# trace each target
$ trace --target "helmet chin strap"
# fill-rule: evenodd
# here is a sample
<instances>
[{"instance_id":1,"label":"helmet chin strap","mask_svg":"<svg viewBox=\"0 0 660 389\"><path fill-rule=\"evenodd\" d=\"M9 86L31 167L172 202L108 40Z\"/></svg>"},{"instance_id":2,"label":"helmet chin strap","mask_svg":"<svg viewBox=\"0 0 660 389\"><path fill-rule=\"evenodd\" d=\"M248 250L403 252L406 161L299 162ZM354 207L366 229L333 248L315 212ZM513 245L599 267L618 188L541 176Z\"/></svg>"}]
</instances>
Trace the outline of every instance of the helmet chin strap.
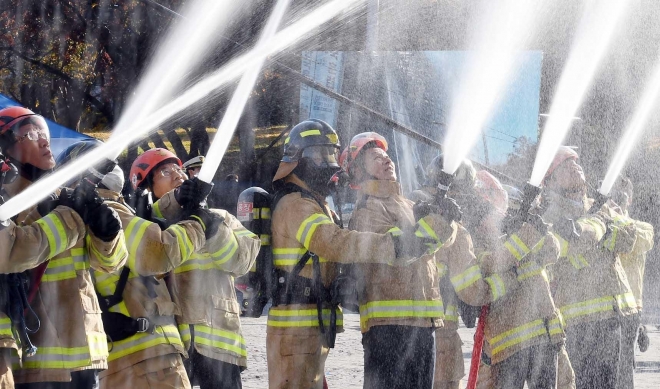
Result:
<instances>
[{"instance_id":1,"label":"helmet chin strap","mask_svg":"<svg viewBox=\"0 0 660 389\"><path fill-rule=\"evenodd\" d=\"M37 180L47 174L53 171L52 169L46 170L41 169L35 166L28 163L22 163L18 161L12 157L8 157L11 162L16 166L20 175L24 178L32 182Z\"/></svg>"}]
</instances>

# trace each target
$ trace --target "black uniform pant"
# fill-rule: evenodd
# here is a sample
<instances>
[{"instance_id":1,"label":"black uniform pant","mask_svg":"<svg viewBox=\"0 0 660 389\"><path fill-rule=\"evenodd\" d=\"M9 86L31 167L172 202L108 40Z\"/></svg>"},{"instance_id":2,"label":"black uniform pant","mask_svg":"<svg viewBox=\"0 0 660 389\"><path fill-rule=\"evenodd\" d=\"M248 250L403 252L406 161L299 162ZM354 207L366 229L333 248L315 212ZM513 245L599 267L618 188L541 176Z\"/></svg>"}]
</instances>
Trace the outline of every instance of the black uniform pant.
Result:
<instances>
[{"instance_id":1,"label":"black uniform pant","mask_svg":"<svg viewBox=\"0 0 660 389\"><path fill-rule=\"evenodd\" d=\"M242 389L241 372L242 367L203 356L196 351L193 346L192 351L190 351L190 358L183 362L192 385L198 384L201 389Z\"/></svg>"},{"instance_id":2,"label":"black uniform pant","mask_svg":"<svg viewBox=\"0 0 660 389\"><path fill-rule=\"evenodd\" d=\"M364 351L364 389L398 388L405 389L411 388L432 389L435 363L435 347L434 328L425 328L410 326L386 325L371 327L363 336L362 340Z\"/></svg>"},{"instance_id":3,"label":"black uniform pant","mask_svg":"<svg viewBox=\"0 0 660 389\"><path fill-rule=\"evenodd\" d=\"M566 345L570 361L575 373L577 389L616 389L621 342L621 332L619 318L598 321L578 324L568 327L566 331L567 340Z\"/></svg>"},{"instance_id":4,"label":"black uniform pant","mask_svg":"<svg viewBox=\"0 0 660 389\"><path fill-rule=\"evenodd\" d=\"M98 389L98 370L83 370L79 371L71 372L72 381L68 382L44 382L21 384L15 384L16 389Z\"/></svg>"},{"instance_id":5,"label":"black uniform pant","mask_svg":"<svg viewBox=\"0 0 660 389\"><path fill-rule=\"evenodd\" d=\"M554 389L556 385L557 371L557 358L559 345L547 343L526 348L516 353L505 360L496 364L492 365L491 369L495 383L495 388L500 389L523 389L526 381L528 389Z\"/></svg>"},{"instance_id":6,"label":"black uniform pant","mask_svg":"<svg viewBox=\"0 0 660 389\"><path fill-rule=\"evenodd\" d=\"M634 354L638 331L641 321L640 313L624 317L621 322L621 352L617 384L617 389L630 389L634 388Z\"/></svg>"}]
</instances>

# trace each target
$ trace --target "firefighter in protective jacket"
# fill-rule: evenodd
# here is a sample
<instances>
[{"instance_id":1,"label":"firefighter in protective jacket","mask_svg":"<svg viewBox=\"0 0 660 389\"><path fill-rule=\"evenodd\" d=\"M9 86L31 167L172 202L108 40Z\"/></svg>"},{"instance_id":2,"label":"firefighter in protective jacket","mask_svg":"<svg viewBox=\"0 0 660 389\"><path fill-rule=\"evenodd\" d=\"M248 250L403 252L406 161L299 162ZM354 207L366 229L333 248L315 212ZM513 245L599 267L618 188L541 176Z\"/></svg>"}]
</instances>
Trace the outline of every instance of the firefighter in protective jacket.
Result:
<instances>
[{"instance_id":1,"label":"firefighter in protective jacket","mask_svg":"<svg viewBox=\"0 0 660 389\"><path fill-rule=\"evenodd\" d=\"M89 269L93 268L103 272L111 272L125 262L127 254L120 221L115 212L100 202L97 195L90 193L83 202L75 201L78 196L62 190L58 199L54 195L51 202L42 202L40 207L34 207L19 214L16 218L17 225L31 225L58 204L73 207L82 218L87 227L87 236L81 236L74 246L56 256L31 272L33 284L31 305L40 321L40 329L30 337L37 348L35 356L23 358L21 368L13 372L16 383L40 383L47 382L70 383L71 387L91 388L96 382L97 371L107 367L108 348ZM49 143L49 132L45 119L22 107L10 107L0 111L0 147L17 167L19 176L14 182L3 187L9 198L15 196L55 166ZM50 226L61 232L66 230L65 226L54 223Z\"/></svg>"},{"instance_id":2,"label":"firefighter in protective jacket","mask_svg":"<svg viewBox=\"0 0 660 389\"><path fill-rule=\"evenodd\" d=\"M204 247L194 253L190 261L178 267L170 274L168 282L173 299L182 312L176 317L183 340L190 355L190 366L188 370L191 377L196 377L201 388L242 388L240 373L247 368L247 347L241 332L240 309L234 286L234 278L246 274L253 265L260 249L261 243L257 236L246 229L235 217L225 210L210 209L223 220L216 233L208 238ZM170 185L153 191L158 199L153 208L154 216L168 220L178 220L189 206L199 206L210 191L210 186L196 179L183 181L169 180Z\"/></svg>"},{"instance_id":3,"label":"firefighter in protective jacket","mask_svg":"<svg viewBox=\"0 0 660 389\"><path fill-rule=\"evenodd\" d=\"M552 228L560 243L560 260L552 268L555 304L560 310L566 325L567 349L571 364L575 372L577 388L616 388L621 339L620 324L622 319L637 312L636 302L620 260L620 254L629 253L633 249L636 238L634 226L615 223L615 215L607 204L594 211L590 211L592 200L587 198L585 178L576 151L563 145L558 151L543 181L544 189L542 205L544 222L552 223Z\"/></svg>"},{"instance_id":4,"label":"firefighter in protective jacket","mask_svg":"<svg viewBox=\"0 0 660 389\"><path fill-rule=\"evenodd\" d=\"M406 267L396 268L386 264L370 263L355 265L360 313L365 372L364 388L401 387L432 388L434 365L434 330L442 327L443 301L440 295L438 273L433 252L423 253L419 260ZM349 224L350 230L385 233L392 228L409 229L415 225L414 203L403 197L400 185L396 180L395 166L387 154L387 141L374 131L356 135L351 141L342 168L348 171L353 187L358 188L357 202ZM447 226L455 221L447 219Z\"/></svg>"},{"instance_id":5,"label":"firefighter in protective jacket","mask_svg":"<svg viewBox=\"0 0 660 389\"><path fill-rule=\"evenodd\" d=\"M437 214L431 214L409 229L394 227L384 233L362 232L342 230L334 221L325 201L325 196L329 193L328 181L339 169L336 159L339 144L336 132L325 122L313 118L294 127L285 139L284 155L273 181L276 188L272 217L272 242L274 267L279 275L274 303L269 313L267 332L267 353L270 388L321 388L323 383L324 365L329 349L333 345L335 333L342 331L342 318L337 299L338 285L332 282L338 277L337 263L380 263L392 265L405 265L412 261L431 246L433 251L454 234L454 227Z\"/></svg>"}]
</instances>

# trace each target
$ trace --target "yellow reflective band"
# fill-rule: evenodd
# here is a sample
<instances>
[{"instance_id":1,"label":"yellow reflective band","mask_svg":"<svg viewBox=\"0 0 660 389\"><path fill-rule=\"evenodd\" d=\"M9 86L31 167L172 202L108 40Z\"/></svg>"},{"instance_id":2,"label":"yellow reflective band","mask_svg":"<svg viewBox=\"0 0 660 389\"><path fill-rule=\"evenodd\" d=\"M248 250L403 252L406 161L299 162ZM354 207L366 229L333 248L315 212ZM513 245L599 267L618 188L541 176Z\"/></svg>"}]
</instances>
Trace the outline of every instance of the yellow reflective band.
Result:
<instances>
[{"instance_id":1,"label":"yellow reflective band","mask_svg":"<svg viewBox=\"0 0 660 389\"><path fill-rule=\"evenodd\" d=\"M423 300L419 301L413 300L389 300L385 301L372 301L359 306L361 327L365 331L368 320L385 318L390 319L425 318L442 318L444 315L444 308L441 300Z\"/></svg>"},{"instance_id":2,"label":"yellow reflective band","mask_svg":"<svg viewBox=\"0 0 660 389\"><path fill-rule=\"evenodd\" d=\"M459 274L454 276L450 279L456 291L459 292L466 288L470 286L482 278L481 270L478 265L474 265L463 272Z\"/></svg>"},{"instance_id":3,"label":"yellow reflective band","mask_svg":"<svg viewBox=\"0 0 660 389\"><path fill-rule=\"evenodd\" d=\"M438 277L440 278L444 277L447 273L448 272L448 268L446 264L442 263L436 263L436 266L438 270Z\"/></svg>"},{"instance_id":4,"label":"yellow reflective band","mask_svg":"<svg viewBox=\"0 0 660 389\"><path fill-rule=\"evenodd\" d=\"M479 253L476 255L477 262L481 264L488 255L489 257L492 253L488 251L484 251Z\"/></svg>"},{"instance_id":5,"label":"yellow reflective band","mask_svg":"<svg viewBox=\"0 0 660 389\"><path fill-rule=\"evenodd\" d=\"M304 248L279 248L277 249L273 249L273 264L277 266L295 266L302 257L308 250ZM326 263L327 260L319 256L319 263ZM311 257L307 263L307 264L311 264Z\"/></svg>"},{"instance_id":6,"label":"yellow reflective band","mask_svg":"<svg viewBox=\"0 0 660 389\"><path fill-rule=\"evenodd\" d=\"M238 228L233 230L233 234L238 237L256 237L256 234L255 234L248 230L244 228Z\"/></svg>"},{"instance_id":7,"label":"yellow reflective band","mask_svg":"<svg viewBox=\"0 0 660 389\"><path fill-rule=\"evenodd\" d=\"M273 327L319 327L317 309L294 310L286 309L278 309L270 308L267 325ZM331 313L330 309L322 309L322 317L324 326L328 326L330 323L330 317ZM337 326L343 325L343 315L341 310L337 309Z\"/></svg>"},{"instance_id":8,"label":"yellow reflective band","mask_svg":"<svg viewBox=\"0 0 660 389\"><path fill-rule=\"evenodd\" d=\"M508 240L503 244L515 258L519 261L529 253L530 251L526 244L515 234L512 234Z\"/></svg>"},{"instance_id":9,"label":"yellow reflective band","mask_svg":"<svg viewBox=\"0 0 660 389\"><path fill-rule=\"evenodd\" d=\"M188 324L179 324L178 327L181 338L184 343L192 341L191 340L191 336L190 325Z\"/></svg>"},{"instance_id":10,"label":"yellow reflective band","mask_svg":"<svg viewBox=\"0 0 660 389\"><path fill-rule=\"evenodd\" d=\"M514 346L537 337L549 334L550 336L564 333L559 319L554 319L549 321L547 329L543 319L538 319L500 334L488 340L488 341L491 346L492 355L494 356L507 349Z\"/></svg>"},{"instance_id":11,"label":"yellow reflective band","mask_svg":"<svg viewBox=\"0 0 660 389\"><path fill-rule=\"evenodd\" d=\"M537 275L541 275L548 282L548 277L545 268L540 266L534 261L530 261L523 264L518 267L518 274L517 278L519 282Z\"/></svg>"},{"instance_id":12,"label":"yellow reflective band","mask_svg":"<svg viewBox=\"0 0 660 389\"><path fill-rule=\"evenodd\" d=\"M631 292L627 292L623 294L621 294L616 296L616 300L619 308L622 310L626 308L635 308L637 307L636 300L634 296Z\"/></svg>"},{"instance_id":13,"label":"yellow reflective band","mask_svg":"<svg viewBox=\"0 0 660 389\"><path fill-rule=\"evenodd\" d=\"M75 278L77 277L76 271L83 271L89 269L89 263L84 249L79 248L77 249L72 249L70 252L73 256L57 258L50 261L42 278L42 282L52 282Z\"/></svg>"},{"instance_id":14,"label":"yellow reflective band","mask_svg":"<svg viewBox=\"0 0 660 389\"><path fill-rule=\"evenodd\" d=\"M302 222L296 234L296 238L305 248L309 249L310 242L313 235L316 229L319 225L326 224L335 224L324 214L313 214Z\"/></svg>"},{"instance_id":15,"label":"yellow reflective band","mask_svg":"<svg viewBox=\"0 0 660 389\"><path fill-rule=\"evenodd\" d=\"M10 319L5 314L0 312L0 324L0 336L13 338L12 328L12 324Z\"/></svg>"},{"instance_id":16,"label":"yellow reflective band","mask_svg":"<svg viewBox=\"0 0 660 389\"><path fill-rule=\"evenodd\" d=\"M233 257L236 252L238 248L238 242L235 236L231 235L229 242L222 247L217 251L209 255L214 260L217 265L223 264Z\"/></svg>"},{"instance_id":17,"label":"yellow reflective band","mask_svg":"<svg viewBox=\"0 0 660 389\"><path fill-rule=\"evenodd\" d=\"M618 227L612 227L611 230L612 233L610 235L603 243L603 247L610 251L614 251L616 239L618 234Z\"/></svg>"},{"instance_id":18,"label":"yellow reflective band","mask_svg":"<svg viewBox=\"0 0 660 389\"><path fill-rule=\"evenodd\" d=\"M203 325L194 325L194 343L228 351L241 357L247 357L246 343L243 337L239 334L233 333L225 330L217 329Z\"/></svg>"},{"instance_id":19,"label":"yellow reflective band","mask_svg":"<svg viewBox=\"0 0 660 389\"><path fill-rule=\"evenodd\" d=\"M436 240L434 241L439 241L439 239L436 234L435 232L426 221L422 217L417 223L419 227L414 234L418 237L423 238L430 238Z\"/></svg>"},{"instance_id":20,"label":"yellow reflective band","mask_svg":"<svg viewBox=\"0 0 660 389\"><path fill-rule=\"evenodd\" d=\"M49 245L49 258L50 258L63 252L67 248L66 231L62 222L56 214L50 213L44 217L36 221L36 222L42 229L47 238Z\"/></svg>"},{"instance_id":21,"label":"yellow reflective band","mask_svg":"<svg viewBox=\"0 0 660 389\"><path fill-rule=\"evenodd\" d=\"M596 236L600 239L606 232L606 226L601 222L597 219L591 218L583 218L578 221L589 225L595 230Z\"/></svg>"},{"instance_id":22,"label":"yellow reflective band","mask_svg":"<svg viewBox=\"0 0 660 389\"><path fill-rule=\"evenodd\" d=\"M301 137L305 137L315 135L321 135L321 134L320 130L314 129L313 130L309 130L301 132L300 135Z\"/></svg>"},{"instance_id":23,"label":"yellow reflective band","mask_svg":"<svg viewBox=\"0 0 660 389\"><path fill-rule=\"evenodd\" d=\"M261 242L261 246L268 246L271 244L270 239L270 235L266 234L261 234L259 237L259 238Z\"/></svg>"},{"instance_id":24,"label":"yellow reflective band","mask_svg":"<svg viewBox=\"0 0 660 389\"><path fill-rule=\"evenodd\" d=\"M534 253L538 253L543 247L545 241L545 237L543 237L537 244L532 247L531 252Z\"/></svg>"},{"instance_id":25,"label":"yellow reflective band","mask_svg":"<svg viewBox=\"0 0 660 389\"><path fill-rule=\"evenodd\" d=\"M151 223L138 217L134 217L129 223L127 227L124 230L124 234L126 242L126 246L128 247L128 258L127 265L129 268L134 269L137 261L137 252L145 232Z\"/></svg>"},{"instance_id":26,"label":"yellow reflective band","mask_svg":"<svg viewBox=\"0 0 660 389\"><path fill-rule=\"evenodd\" d=\"M107 256L100 252L93 243L90 235L86 235L86 246L99 260L102 264L109 267L113 267L117 265L127 254L126 247L124 242L118 242L114 249L114 254Z\"/></svg>"},{"instance_id":27,"label":"yellow reflective band","mask_svg":"<svg viewBox=\"0 0 660 389\"><path fill-rule=\"evenodd\" d=\"M558 234L554 232L553 233L553 234L558 240L560 244L560 253L559 257L562 258L567 256L568 252L568 243L569 242L564 239Z\"/></svg>"},{"instance_id":28,"label":"yellow reflective band","mask_svg":"<svg viewBox=\"0 0 660 389\"><path fill-rule=\"evenodd\" d=\"M560 307L560 311L563 317L566 321L579 317L601 312L614 311L616 302L615 302L613 297L609 296L589 300Z\"/></svg>"},{"instance_id":29,"label":"yellow reflective band","mask_svg":"<svg viewBox=\"0 0 660 389\"><path fill-rule=\"evenodd\" d=\"M457 307L454 305L450 304L446 306L444 314L444 320L447 321L454 322L458 322L458 316Z\"/></svg>"},{"instance_id":30,"label":"yellow reflective band","mask_svg":"<svg viewBox=\"0 0 660 389\"><path fill-rule=\"evenodd\" d=\"M108 349L106 336L102 333L92 333L87 335L88 345L79 347L38 347L36 355L23 359L23 368L43 368L66 369L71 369L88 366L92 360L97 360L108 356Z\"/></svg>"},{"instance_id":31,"label":"yellow reflective band","mask_svg":"<svg viewBox=\"0 0 660 389\"><path fill-rule=\"evenodd\" d=\"M176 236L178 241L180 254L183 262L189 259L194 252L194 247L192 241L188 238L188 234L183 226L174 224L167 228L167 231L173 232Z\"/></svg>"},{"instance_id":32,"label":"yellow reflective band","mask_svg":"<svg viewBox=\"0 0 660 389\"><path fill-rule=\"evenodd\" d=\"M394 236L401 236L403 235L403 231L399 228L395 226L391 228L386 232Z\"/></svg>"},{"instance_id":33,"label":"yellow reflective band","mask_svg":"<svg viewBox=\"0 0 660 389\"><path fill-rule=\"evenodd\" d=\"M494 274L484 279L489 284L493 298L493 302L505 295L506 289L504 283L499 274Z\"/></svg>"},{"instance_id":34,"label":"yellow reflective band","mask_svg":"<svg viewBox=\"0 0 660 389\"><path fill-rule=\"evenodd\" d=\"M112 361L117 359L161 344L167 344L176 345L183 348L184 346L181 340L179 332L176 326L172 325L166 325L162 326L156 326L154 334L144 333L138 333L124 340L114 342L108 361Z\"/></svg>"},{"instance_id":35,"label":"yellow reflective band","mask_svg":"<svg viewBox=\"0 0 660 389\"><path fill-rule=\"evenodd\" d=\"M200 254L195 254L182 265L179 266L174 269L175 274L183 273L195 270L207 270L217 268L216 264L212 260L207 254L202 255Z\"/></svg>"},{"instance_id":36,"label":"yellow reflective band","mask_svg":"<svg viewBox=\"0 0 660 389\"><path fill-rule=\"evenodd\" d=\"M580 270L584 268L589 266L589 264L586 259L582 254L580 254L574 255L572 254L568 256L569 262L573 265L575 269Z\"/></svg>"},{"instance_id":37,"label":"yellow reflective band","mask_svg":"<svg viewBox=\"0 0 660 389\"><path fill-rule=\"evenodd\" d=\"M152 207L152 210L157 218L165 219L160 208L160 200L154 203Z\"/></svg>"},{"instance_id":38,"label":"yellow reflective band","mask_svg":"<svg viewBox=\"0 0 660 389\"><path fill-rule=\"evenodd\" d=\"M260 215L261 219L271 219L271 209L269 208L261 208L261 210Z\"/></svg>"}]
</instances>

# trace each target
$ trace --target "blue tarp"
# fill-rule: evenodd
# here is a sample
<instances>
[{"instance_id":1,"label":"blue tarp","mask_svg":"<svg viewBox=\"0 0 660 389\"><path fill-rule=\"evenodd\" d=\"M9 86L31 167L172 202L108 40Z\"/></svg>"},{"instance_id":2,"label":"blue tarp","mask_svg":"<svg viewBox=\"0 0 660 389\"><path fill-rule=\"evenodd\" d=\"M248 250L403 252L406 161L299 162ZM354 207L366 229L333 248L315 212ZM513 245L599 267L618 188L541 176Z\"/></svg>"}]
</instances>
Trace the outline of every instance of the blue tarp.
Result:
<instances>
[{"instance_id":1,"label":"blue tarp","mask_svg":"<svg viewBox=\"0 0 660 389\"><path fill-rule=\"evenodd\" d=\"M46 119L50 132L51 139L50 144L52 153L56 157L65 149L70 145L82 139L90 139L91 137L74 131L47 119ZM20 104L4 95L0 94L0 109L11 106L19 106Z\"/></svg>"}]
</instances>

